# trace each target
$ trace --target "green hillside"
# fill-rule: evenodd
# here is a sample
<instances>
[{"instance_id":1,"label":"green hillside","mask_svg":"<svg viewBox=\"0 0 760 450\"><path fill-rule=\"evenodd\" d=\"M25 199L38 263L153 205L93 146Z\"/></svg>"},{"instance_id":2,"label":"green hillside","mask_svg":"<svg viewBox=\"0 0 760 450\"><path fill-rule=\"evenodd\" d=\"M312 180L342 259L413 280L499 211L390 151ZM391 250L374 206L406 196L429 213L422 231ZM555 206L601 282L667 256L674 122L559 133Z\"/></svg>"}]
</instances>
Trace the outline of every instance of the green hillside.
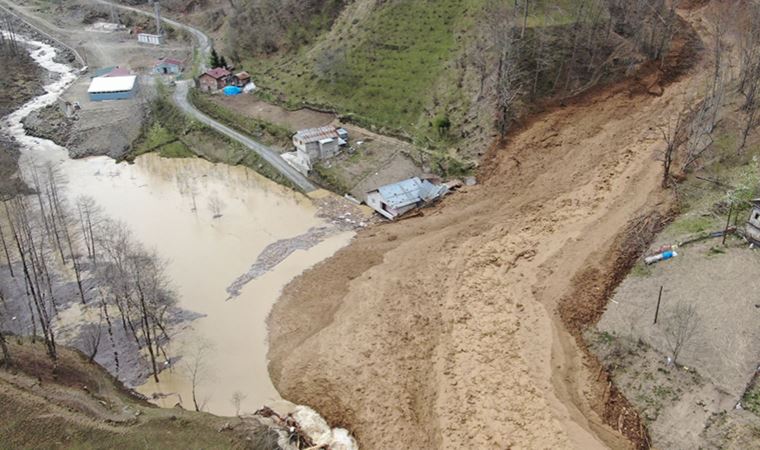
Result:
<instances>
[{"instance_id":1,"label":"green hillside","mask_svg":"<svg viewBox=\"0 0 760 450\"><path fill-rule=\"evenodd\" d=\"M252 58L245 60L244 66L253 72L259 85L283 98L291 107L303 102L323 106L353 115L359 122L405 131L416 126L429 101L436 83L448 65L461 49L460 37L473 27L485 0L418 0L401 2L389 2L367 16L358 17L361 2L355 3L341 17L330 32L314 46L302 49L296 54L270 58Z\"/></svg>"}]
</instances>

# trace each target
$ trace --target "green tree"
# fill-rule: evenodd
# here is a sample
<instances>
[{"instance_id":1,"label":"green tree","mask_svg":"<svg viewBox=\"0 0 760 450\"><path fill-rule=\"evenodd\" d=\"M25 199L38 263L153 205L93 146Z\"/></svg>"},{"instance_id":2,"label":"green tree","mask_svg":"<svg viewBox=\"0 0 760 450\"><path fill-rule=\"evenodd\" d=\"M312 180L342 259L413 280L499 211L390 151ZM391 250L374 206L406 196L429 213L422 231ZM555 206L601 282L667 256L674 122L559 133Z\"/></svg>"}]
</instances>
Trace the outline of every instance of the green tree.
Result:
<instances>
[{"instance_id":1,"label":"green tree","mask_svg":"<svg viewBox=\"0 0 760 450\"><path fill-rule=\"evenodd\" d=\"M212 49L210 58L209 63L212 69L213 68L217 68L221 66L221 62L218 54L215 49Z\"/></svg>"},{"instance_id":2,"label":"green tree","mask_svg":"<svg viewBox=\"0 0 760 450\"><path fill-rule=\"evenodd\" d=\"M227 68L228 66L226 59L224 56L220 56L219 59L219 67Z\"/></svg>"}]
</instances>

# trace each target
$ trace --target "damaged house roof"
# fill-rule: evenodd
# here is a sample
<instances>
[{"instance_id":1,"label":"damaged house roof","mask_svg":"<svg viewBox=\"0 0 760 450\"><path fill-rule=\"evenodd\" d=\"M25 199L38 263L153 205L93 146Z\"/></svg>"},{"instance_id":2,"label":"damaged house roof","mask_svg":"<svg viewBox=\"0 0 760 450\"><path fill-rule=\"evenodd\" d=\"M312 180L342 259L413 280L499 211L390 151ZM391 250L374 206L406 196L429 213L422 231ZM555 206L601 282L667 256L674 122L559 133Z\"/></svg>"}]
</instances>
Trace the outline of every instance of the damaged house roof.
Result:
<instances>
[{"instance_id":1,"label":"damaged house roof","mask_svg":"<svg viewBox=\"0 0 760 450\"><path fill-rule=\"evenodd\" d=\"M326 139L337 139L339 136L337 129L333 126L325 126L323 127L299 130L294 137L305 143L317 142Z\"/></svg>"},{"instance_id":2,"label":"damaged house roof","mask_svg":"<svg viewBox=\"0 0 760 450\"><path fill-rule=\"evenodd\" d=\"M426 180L421 180L418 176L395 183L383 186L377 190L389 206L396 209L415 204L421 201L428 202L446 193L447 189L447 185L436 185Z\"/></svg>"}]
</instances>

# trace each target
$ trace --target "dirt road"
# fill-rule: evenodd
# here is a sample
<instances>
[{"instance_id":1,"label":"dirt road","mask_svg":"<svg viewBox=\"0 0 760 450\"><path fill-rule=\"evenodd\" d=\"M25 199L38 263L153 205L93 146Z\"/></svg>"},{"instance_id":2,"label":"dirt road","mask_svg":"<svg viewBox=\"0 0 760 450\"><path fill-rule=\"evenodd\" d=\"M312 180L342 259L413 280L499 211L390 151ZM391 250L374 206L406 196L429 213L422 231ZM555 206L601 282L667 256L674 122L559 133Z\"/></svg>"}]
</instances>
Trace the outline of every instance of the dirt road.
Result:
<instances>
[{"instance_id":1,"label":"dirt road","mask_svg":"<svg viewBox=\"0 0 760 450\"><path fill-rule=\"evenodd\" d=\"M691 85L688 78L670 85L661 97L631 94L632 81L620 84L538 117L503 148L495 149L483 175L483 184L454 195L424 217L375 228L360 235L353 244L289 285L270 316L270 373L283 397L317 408L329 420L353 430L364 448L624 448L632 445L617 432L604 424L587 399L595 377L557 314L558 303L572 290L574 276L589 267L600 267L629 221L645 213L668 207L668 196L659 190L660 165L656 157L662 147L657 127L665 124L687 100ZM699 12L681 12L685 17Z\"/></svg>"}]
</instances>

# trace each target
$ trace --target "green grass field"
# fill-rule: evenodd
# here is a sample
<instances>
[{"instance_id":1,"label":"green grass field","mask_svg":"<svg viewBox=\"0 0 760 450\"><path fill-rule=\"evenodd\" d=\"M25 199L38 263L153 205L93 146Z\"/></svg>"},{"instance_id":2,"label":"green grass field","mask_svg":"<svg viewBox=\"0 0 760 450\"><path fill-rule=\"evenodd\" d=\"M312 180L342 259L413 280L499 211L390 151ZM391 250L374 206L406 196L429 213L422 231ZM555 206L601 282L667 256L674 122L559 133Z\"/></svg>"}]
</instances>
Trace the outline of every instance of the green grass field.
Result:
<instances>
[{"instance_id":1,"label":"green grass field","mask_svg":"<svg viewBox=\"0 0 760 450\"><path fill-rule=\"evenodd\" d=\"M433 0L405 2L392 2L380 7L365 20L352 23L338 22L332 34L313 48L303 49L298 54L266 59L252 59L244 62L244 66L253 73L260 87L283 96L287 105L297 107L304 102L327 107L352 116L361 123L397 130L408 130L416 125L428 101L436 83L459 48L456 38L474 25L474 18L482 7L484 0Z\"/></svg>"}]
</instances>

